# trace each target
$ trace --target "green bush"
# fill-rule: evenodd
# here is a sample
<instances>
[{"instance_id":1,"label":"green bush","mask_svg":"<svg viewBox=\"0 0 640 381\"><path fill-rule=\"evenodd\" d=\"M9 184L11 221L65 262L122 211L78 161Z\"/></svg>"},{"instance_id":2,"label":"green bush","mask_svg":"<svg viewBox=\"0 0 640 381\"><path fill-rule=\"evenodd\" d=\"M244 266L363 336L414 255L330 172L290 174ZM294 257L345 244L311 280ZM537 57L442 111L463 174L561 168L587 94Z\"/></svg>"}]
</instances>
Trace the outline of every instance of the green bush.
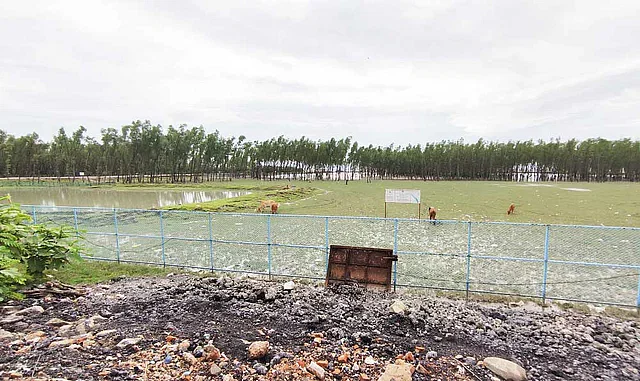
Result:
<instances>
[{"instance_id":1,"label":"green bush","mask_svg":"<svg viewBox=\"0 0 640 381\"><path fill-rule=\"evenodd\" d=\"M18 260L3 256L0 253L0 302L10 298L13 299L17 299L21 297L21 295L14 291L19 287L25 284L28 279L26 272L22 269Z\"/></svg>"},{"instance_id":2,"label":"green bush","mask_svg":"<svg viewBox=\"0 0 640 381\"><path fill-rule=\"evenodd\" d=\"M32 223L31 217L20 209L20 205L12 203L9 196L0 197L0 272L0 298L11 296L18 286L25 284L28 278L38 281L43 278L45 270L59 267L69 262L70 258L77 257L80 249L75 233L71 228L63 226L54 228Z\"/></svg>"}]
</instances>

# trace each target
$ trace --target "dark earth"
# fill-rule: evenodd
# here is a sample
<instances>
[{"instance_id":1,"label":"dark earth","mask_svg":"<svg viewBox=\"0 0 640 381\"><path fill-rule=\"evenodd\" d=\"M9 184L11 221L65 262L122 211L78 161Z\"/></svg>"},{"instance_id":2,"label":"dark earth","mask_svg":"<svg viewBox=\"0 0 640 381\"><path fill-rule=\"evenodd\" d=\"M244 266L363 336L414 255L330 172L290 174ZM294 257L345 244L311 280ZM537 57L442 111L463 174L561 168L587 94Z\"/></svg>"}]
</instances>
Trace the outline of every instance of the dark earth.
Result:
<instances>
[{"instance_id":1,"label":"dark earth","mask_svg":"<svg viewBox=\"0 0 640 381\"><path fill-rule=\"evenodd\" d=\"M181 274L155 278L121 279L83 289L84 296L72 297L57 295L30 298L1 305L0 326L0 379L136 380L275 379L290 380L319 378L304 369L312 361L323 363L328 380L377 380L388 365L398 358L413 366L413 380L498 380L480 361L488 356L499 357L515 362L525 368L529 380L640 380L640 328L637 320L574 312L527 303L493 304L438 298L414 291L400 290L396 294L368 291L356 286L338 286L329 288L316 284L295 283L292 290L285 289L283 282L231 277L205 277ZM248 360L247 347L253 341L268 341L271 345L265 357ZM202 350L209 351L214 346L222 353L220 359L205 364ZM398 299L408 308L393 313L389 307ZM117 346L125 338L136 339L136 344ZM53 318L73 323L63 328ZM339 361L339 355L349 353L349 361ZM35 305L43 308L32 308L19 315L15 312Z\"/></svg>"}]
</instances>

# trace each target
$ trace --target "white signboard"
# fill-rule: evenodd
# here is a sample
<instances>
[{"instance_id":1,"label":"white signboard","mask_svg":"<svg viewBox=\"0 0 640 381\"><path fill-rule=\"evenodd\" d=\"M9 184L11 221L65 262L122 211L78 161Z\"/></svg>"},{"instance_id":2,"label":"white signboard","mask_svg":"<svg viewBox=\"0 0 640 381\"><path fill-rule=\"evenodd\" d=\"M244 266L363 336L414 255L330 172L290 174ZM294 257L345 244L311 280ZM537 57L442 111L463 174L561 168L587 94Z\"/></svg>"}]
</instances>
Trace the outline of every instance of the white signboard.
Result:
<instances>
[{"instance_id":1,"label":"white signboard","mask_svg":"<svg viewBox=\"0 0 640 381\"><path fill-rule=\"evenodd\" d=\"M404 189L385 189L385 202L390 203L403 203L420 204L420 190Z\"/></svg>"}]
</instances>

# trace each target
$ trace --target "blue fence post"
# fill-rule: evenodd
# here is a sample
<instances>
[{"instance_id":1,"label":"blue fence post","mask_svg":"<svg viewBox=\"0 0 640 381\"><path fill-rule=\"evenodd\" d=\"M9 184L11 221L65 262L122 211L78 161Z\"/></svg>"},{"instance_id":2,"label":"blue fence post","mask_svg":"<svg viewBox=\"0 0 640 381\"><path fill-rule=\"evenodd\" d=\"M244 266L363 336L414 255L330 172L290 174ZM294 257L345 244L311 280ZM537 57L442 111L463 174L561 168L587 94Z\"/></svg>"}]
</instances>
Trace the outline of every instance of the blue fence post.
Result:
<instances>
[{"instance_id":1,"label":"blue fence post","mask_svg":"<svg viewBox=\"0 0 640 381\"><path fill-rule=\"evenodd\" d=\"M272 251L271 230L271 215L267 215L267 234L268 264L268 272L269 278L271 281L272 273Z\"/></svg>"},{"instance_id":2,"label":"blue fence post","mask_svg":"<svg viewBox=\"0 0 640 381\"><path fill-rule=\"evenodd\" d=\"M78 219L77 214L77 210L74 206L73 210L74 220L74 224L76 233L76 237L79 237Z\"/></svg>"},{"instance_id":3,"label":"blue fence post","mask_svg":"<svg viewBox=\"0 0 640 381\"><path fill-rule=\"evenodd\" d=\"M398 255L398 218L394 218L394 244L393 255L396 256ZM396 292L397 282L397 269L398 261L397 259L394 263L393 280L394 292Z\"/></svg>"},{"instance_id":4,"label":"blue fence post","mask_svg":"<svg viewBox=\"0 0 640 381\"><path fill-rule=\"evenodd\" d=\"M37 224L37 218L36 209L35 205L33 206L32 207L32 214L33 224Z\"/></svg>"},{"instance_id":5,"label":"blue fence post","mask_svg":"<svg viewBox=\"0 0 640 381\"><path fill-rule=\"evenodd\" d=\"M117 262L120 263L120 251L119 238L118 225L117 212L116 208L113 209L114 217L114 226L115 232L116 246L116 250Z\"/></svg>"},{"instance_id":6,"label":"blue fence post","mask_svg":"<svg viewBox=\"0 0 640 381\"><path fill-rule=\"evenodd\" d=\"M210 267L212 273L214 270L214 259L213 238L213 234L212 215L210 211L208 214L209 238L210 259Z\"/></svg>"},{"instance_id":7,"label":"blue fence post","mask_svg":"<svg viewBox=\"0 0 640 381\"><path fill-rule=\"evenodd\" d=\"M471 242L472 224L469 220L467 227L467 245L466 268L466 298L468 301L470 289L470 279L471 257Z\"/></svg>"},{"instance_id":8,"label":"blue fence post","mask_svg":"<svg viewBox=\"0 0 640 381\"><path fill-rule=\"evenodd\" d=\"M330 248L329 245L329 218L325 216L325 279L328 273L329 259L329 252Z\"/></svg>"},{"instance_id":9,"label":"blue fence post","mask_svg":"<svg viewBox=\"0 0 640 381\"><path fill-rule=\"evenodd\" d=\"M637 312L639 312L640 314L640 276L639 274L638 285L638 290L637 295L636 306Z\"/></svg>"},{"instance_id":10,"label":"blue fence post","mask_svg":"<svg viewBox=\"0 0 640 381\"><path fill-rule=\"evenodd\" d=\"M159 214L160 224L161 244L162 258L163 268L166 268L166 262L165 245L164 224L163 215L163 211L160 211Z\"/></svg>"},{"instance_id":11,"label":"blue fence post","mask_svg":"<svg viewBox=\"0 0 640 381\"><path fill-rule=\"evenodd\" d=\"M546 225L545 233L544 256L543 272L542 289L542 302L544 306L546 299L546 293L547 279L548 271L549 249L550 226Z\"/></svg>"},{"instance_id":12,"label":"blue fence post","mask_svg":"<svg viewBox=\"0 0 640 381\"><path fill-rule=\"evenodd\" d=\"M639 314L640 314L640 275L639 273L638 282L638 288L636 302L636 313ZM638 245L638 251L640 254L640 245ZM637 266L636 269L637 270L638 270Z\"/></svg>"},{"instance_id":13,"label":"blue fence post","mask_svg":"<svg viewBox=\"0 0 640 381\"><path fill-rule=\"evenodd\" d=\"M639 273L638 282L638 288L636 302L636 310L637 314L640 314L640 275ZM640 254L640 245L638 245L638 251ZM638 270L637 266L636 269L637 270Z\"/></svg>"}]
</instances>

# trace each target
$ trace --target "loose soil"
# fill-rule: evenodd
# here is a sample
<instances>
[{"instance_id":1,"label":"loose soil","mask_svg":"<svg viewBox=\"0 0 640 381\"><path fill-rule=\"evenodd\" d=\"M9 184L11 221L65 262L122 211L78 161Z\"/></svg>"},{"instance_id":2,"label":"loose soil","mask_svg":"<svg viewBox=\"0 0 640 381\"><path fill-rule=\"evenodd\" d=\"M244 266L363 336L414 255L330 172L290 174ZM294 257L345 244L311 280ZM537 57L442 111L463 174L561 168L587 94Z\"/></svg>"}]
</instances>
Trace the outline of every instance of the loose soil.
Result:
<instances>
[{"instance_id":1,"label":"loose soil","mask_svg":"<svg viewBox=\"0 0 640 381\"><path fill-rule=\"evenodd\" d=\"M0 333L0 378L41 379L62 378L72 380L216 379L235 380L281 379L288 380L316 378L304 369L311 361L326 362L326 380L376 380L384 371L385 366L400 357L420 371L413 372L413 380L491 380L491 373L476 361L489 356L501 357L523 365L530 380L640 380L640 329L637 321L542 308L532 304L497 305L434 298L406 291L394 294L366 291L353 285L328 288L315 284L296 283L294 290L285 290L282 283L243 278L172 275L158 278L123 279L86 288L84 296L76 298L49 296L5 304L0 315ZM76 344L52 347L51 343L63 339L61 330L46 323L55 318L76 323L98 315L94 325L83 325L84 332L74 332ZM213 345L223 353L216 362L221 372L214 376L198 355L206 345ZM247 354L249 343L262 340L270 341L270 350L264 358L249 361ZM26 313L18 322L8 322L17 310L40 305L45 312ZM403 313L390 312L390 305L399 299L409 308ZM138 343L120 348L116 346L124 338L141 338ZM344 352L350 355L348 362L337 361ZM194 353L198 359L193 363L187 353ZM175 346L188 339L181 351ZM98 332L117 331L100 337Z\"/></svg>"}]
</instances>

